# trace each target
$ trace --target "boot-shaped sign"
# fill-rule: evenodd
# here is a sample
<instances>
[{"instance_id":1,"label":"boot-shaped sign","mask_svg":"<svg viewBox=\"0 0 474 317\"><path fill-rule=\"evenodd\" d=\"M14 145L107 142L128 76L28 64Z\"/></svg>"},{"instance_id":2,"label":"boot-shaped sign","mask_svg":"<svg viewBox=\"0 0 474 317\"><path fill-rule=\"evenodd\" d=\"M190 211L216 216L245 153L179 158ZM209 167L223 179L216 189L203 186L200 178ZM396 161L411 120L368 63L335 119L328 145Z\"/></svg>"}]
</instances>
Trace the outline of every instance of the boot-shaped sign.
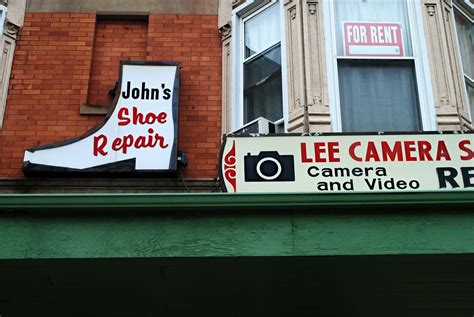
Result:
<instances>
[{"instance_id":1,"label":"boot-shaped sign","mask_svg":"<svg viewBox=\"0 0 474 317\"><path fill-rule=\"evenodd\" d=\"M121 62L120 69L119 91L114 101L114 105L103 122L98 125L81 137L64 141L60 143L47 145L29 149L25 151L23 170L25 174L68 173L127 172L174 172L177 168L178 111L179 93L179 65L175 63L153 62Z\"/></svg>"}]
</instances>

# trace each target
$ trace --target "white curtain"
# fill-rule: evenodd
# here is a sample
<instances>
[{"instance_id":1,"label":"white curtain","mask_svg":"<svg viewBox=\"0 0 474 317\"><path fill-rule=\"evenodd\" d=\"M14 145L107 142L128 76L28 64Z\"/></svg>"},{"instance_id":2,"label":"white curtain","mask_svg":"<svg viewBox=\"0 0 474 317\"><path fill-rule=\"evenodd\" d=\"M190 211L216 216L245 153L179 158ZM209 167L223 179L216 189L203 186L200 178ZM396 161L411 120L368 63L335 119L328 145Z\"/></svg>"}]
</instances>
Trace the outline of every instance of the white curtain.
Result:
<instances>
[{"instance_id":1,"label":"white curtain","mask_svg":"<svg viewBox=\"0 0 474 317\"><path fill-rule=\"evenodd\" d=\"M246 50L244 58L247 58L280 42L280 9L277 2L257 15L246 21L244 29L245 37L245 46Z\"/></svg>"},{"instance_id":2,"label":"white curtain","mask_svg":"<svg viewBox=\"0 0 474 317\"><path fill-rule=\"evenodd\" d=\"M344 56L343 37L343 22L388 22L401 23L404 50L406 56L413 56L412 49L406 0L334 0L335 14L335 25L337 41L337 52L338 56Z\"/></svg>"},{"instance_id":3,"label":"white curtain","mask_svg":"<svg viewBox=\"0 0 474 317\"><path fill-rule=\"evenodd\" d=\"M417 95L413 61L391 61L387 62L379 61L346 61L339 61L339 77L341 112L341 119L344 132L413 131L418 131L422 129Z\"/></svg>"}]
</instances>

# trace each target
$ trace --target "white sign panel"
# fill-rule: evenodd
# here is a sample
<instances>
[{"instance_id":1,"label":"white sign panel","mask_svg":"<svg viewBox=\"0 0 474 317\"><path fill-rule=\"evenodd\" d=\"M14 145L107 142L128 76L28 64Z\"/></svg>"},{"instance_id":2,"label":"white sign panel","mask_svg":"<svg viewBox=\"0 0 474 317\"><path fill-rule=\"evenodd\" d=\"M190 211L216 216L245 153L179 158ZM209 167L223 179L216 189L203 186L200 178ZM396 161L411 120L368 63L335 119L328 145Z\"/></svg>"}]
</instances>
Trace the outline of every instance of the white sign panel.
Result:
<instances>
[{"instance_id":1,"label":"white sign panel","mask_svg":"<svg viewBox=\"0 0 474 317\"><path fill-rule=\"evenodd\" d=\"M24 158L24 170L25 174L37 172L100 172L167 171L176 170L177 160L177 146L179 86L178 67L177 63L140 62L122 62L121 71L120 89L113 108L104 121L80 138L65 141L61 143L43 146L26 150Z\"/></svg>"},{"instance_id":2,"label":"white sign panel","mask_svg":"<svg viewBox=\"0 0 474 317\"><path fill-rule=\"evenodd\" d=\"M463 134L422 134L338 135L298 136L291 135L281 136L227 136L222 147L220 173L223 190L230 192L297 192L330 193L375 192L457 191L474 191L474 133Z\"/></svg>"}]
</instances>

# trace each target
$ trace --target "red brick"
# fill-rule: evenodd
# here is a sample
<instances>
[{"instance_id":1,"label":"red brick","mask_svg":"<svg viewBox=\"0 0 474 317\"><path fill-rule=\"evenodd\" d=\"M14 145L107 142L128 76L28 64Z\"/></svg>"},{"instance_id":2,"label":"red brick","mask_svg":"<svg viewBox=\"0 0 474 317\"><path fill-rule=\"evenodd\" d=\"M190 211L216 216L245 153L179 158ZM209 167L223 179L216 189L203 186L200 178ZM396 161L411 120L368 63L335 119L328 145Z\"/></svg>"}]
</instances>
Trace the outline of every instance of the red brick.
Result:
<instances>
[{"instance_id":1,"label":"red brick","mask_svg":"<svg viewBox=\"0 0 474 317\"><path fill-rule=\"evenodd\" d=\"M79 108L82 103L97 101L106 103L110 100L100 100L115 83L118 75L118 61L122 59L157 61L169 60L181 62L180 113L179 148L186 151L190 159L184 177L195 178L217 178L217 160L219 155L221 134L221 46L217 26L217 17L212 15L192 15L150 14L148 26L139 22L101 21L95 30L95 14L47 13L27 13L15 55L9 94L3 128L0 132L0 177L21 177L22 156L26 148L81 135L93 126L103 120L103 116L79 116Z\"/></svg>"}]
</instances>

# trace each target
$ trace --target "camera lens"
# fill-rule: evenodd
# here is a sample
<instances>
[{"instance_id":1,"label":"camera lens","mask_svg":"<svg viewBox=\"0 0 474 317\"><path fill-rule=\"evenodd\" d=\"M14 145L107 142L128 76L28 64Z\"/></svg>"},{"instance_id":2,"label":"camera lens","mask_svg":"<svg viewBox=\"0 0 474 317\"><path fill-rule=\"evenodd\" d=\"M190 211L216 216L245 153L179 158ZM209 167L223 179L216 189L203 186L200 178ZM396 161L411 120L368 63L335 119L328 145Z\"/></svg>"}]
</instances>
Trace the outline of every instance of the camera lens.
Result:
<instances>
[{"instance_id":1,"label":"camera lens","mask_svg":"<svg viewBox=\"0 0 474 317\"><path fill-rule=\"evenodd\" d=\"M257 173L262 179L267 180L273 180L279 177L282 171L282 168L280 162L274 158L270 157L267 157L262 159L257 163L256 167L256 171Z\"/></svg>"}]
</instances>

